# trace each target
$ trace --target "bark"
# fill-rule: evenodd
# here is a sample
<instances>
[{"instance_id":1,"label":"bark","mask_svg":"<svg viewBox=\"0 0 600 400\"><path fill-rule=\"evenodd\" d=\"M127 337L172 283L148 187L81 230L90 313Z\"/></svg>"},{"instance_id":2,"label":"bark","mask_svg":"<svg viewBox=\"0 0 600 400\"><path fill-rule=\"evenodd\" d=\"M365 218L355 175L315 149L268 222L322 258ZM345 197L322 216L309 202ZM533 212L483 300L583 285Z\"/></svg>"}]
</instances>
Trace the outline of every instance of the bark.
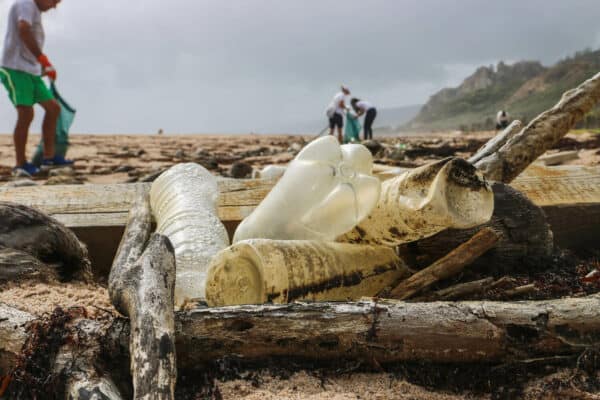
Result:
<instances>
[{"instance_id":1,"label":"bark","mask_svg":"<svg viewBox=\"0 0 600 400\"><path fill-rule=\"evenodd\" d=\"M493 154L499 150L506 142L518 133L522 129L522 125L521 121L515 120L501 132L495 136L487 142L473 155L468 159L468 163L474 164L484 158Z\"/></svg>"},{"instance_id":2,"label":"bark","mask_svg":"<svg viewBox=\"0 0 600 400\"><path fill-rule=\"evenodd\" d=\"M34 280L46 282L55 282L59 280L59 271L57 267L45 264L36 258L27 253L9 248L0 248L0 283L5 282L18 282L26 280Z\"/></svg>"},{"instance_id":3,"label":"bark","mask_svg":"<svg viewBox=\"0 0 600 400\"><path fill-rule=\"evenodd\" d=\"M563 94L561 100L551 109L546 111L538 116L496 152L475 163L476 167L483 171L487 179L508 183L514 179L534 161L547 150L556 144L580 120L600 101L600 72L577 87Z\"/></svg>"},{"instance_id":4,"label":"bark","mask_svg":"<svg viewBox=\"0 0 600 400\"><path fill-rule=\"evenodd\" d=\"M78 279L88 281L92 279L91 269L87 254L87 250L72 232L59 222L37 210L26 206L7 202L0 202L0 247L14 250L26 253L44 263L57 265L62 279Z\"/></svg>"},{"instance_id":5,"label":"bark","mask_svg":"<svg viewBox=\"0 0 600 400\"><path fill-rule=\"evenodd\" d=\"M235 356L246 362L264 361L280 357L285 364L294 359L300 359L326 362L340 359L384 363L410 361L466 363L479 362L505 362L525 360L539 357L578 354L589 348L600 345L600 295L581 298L567 298L549 301L493 302L484 301L411 303L396 301L364 301L353 303L297 303L285 305L262 305L196 309L177 313L177 335L178 363L180 368L197 368L224 357ZM128 339L128 322L117 317L112 323L110 332L89 328L89 334L111 342L107 348L117 348ZM19 349L17 337L24 344L27 333L18 329L8 334L14 347ZM3 323L19 324L0 307L1 317L10 319ZM0 344L4 341L7 331L0 331ZM106 357L112 357L114 352L107 352Z\"/></svg>"},{"instance_id":6,"label":"bark","mask_svg":"<svg viewBox=\"0 0 600 400\"><path fill-rule=\"evenodd\" d=\"M501 238L495 247L473 262L471 267L466 272L467 278L471 271L478 271L477 275L471 278L477 279L481 276L490 276L499 277L508 273L522 271L528 268L538 268L546 263L553 252L553 236L543 211L523 195L505 184L494 183L493 187L494 195L494 214L489 222L479 227L465 230L449 229L429 238L423 239L400 247L401 256L410 264L422 268L442 257L451 249L455 248L469 239L479 230L484 227L488 227L500 234Z\"/></svg>"},{"instance_id":7,"label":"bark","mask_svg":"<svg viewBox=\"0 0 600 400\"><path fill-rule=\"evenodd\" d=\"M436 282L456 275L496 244L500 238L499 234L489 228L484 228L467 241L428 267L414 274L407 279L400 282L391 292L391 297L402 300L407 299Z\"/></svg>"},{"instance_id":8,"label":"bark","mask_svg":"<svg viewBox=\"0 0 600 400\"><path fill-rule=\"evenodd\" d=\"M132 208L129 221L117 253L109 279L109 292L113 303L119 312L129 317L132 333L129 343L131 358L130 368L133 379L134 399L174 399L174 392L177 374L177 369L175 357L174 308L175 264L174 251L167 237L157 234L152 235L145 250L141 253L150 231L151 217L148 195L141 195Z\"/></svg>"}]
</instances>

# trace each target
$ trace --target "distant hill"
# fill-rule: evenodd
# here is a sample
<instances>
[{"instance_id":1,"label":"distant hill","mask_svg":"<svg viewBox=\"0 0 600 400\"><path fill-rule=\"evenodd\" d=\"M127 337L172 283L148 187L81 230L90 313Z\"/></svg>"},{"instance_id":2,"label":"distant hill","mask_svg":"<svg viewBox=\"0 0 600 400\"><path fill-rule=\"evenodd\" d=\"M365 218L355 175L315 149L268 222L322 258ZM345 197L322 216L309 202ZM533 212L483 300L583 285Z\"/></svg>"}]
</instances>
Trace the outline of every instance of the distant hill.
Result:
<instances>
[{"instance_id":1,"label":"distant hill","mask_svg":"<svg viewBox=\"0 0 600 400\"><path fill-rule=\"evenodd\" d=\"M556 103L566 90L573 88L600 71L600 51L585 50L565 59L550 67L545 67L537 61L523 61L510 65L501 62L496 66L480 67L459 86L455 88L446 88L433 95L421 109L416 117L407 124L406 128L419 130L452 129L472 130L493 129L495 122L495 113L501 109L507 110L511 117L527 122ZM600 110L596 109L594 113L588 117L587 123L594 125L600 124Z\"/></svg>"}]
</instances>

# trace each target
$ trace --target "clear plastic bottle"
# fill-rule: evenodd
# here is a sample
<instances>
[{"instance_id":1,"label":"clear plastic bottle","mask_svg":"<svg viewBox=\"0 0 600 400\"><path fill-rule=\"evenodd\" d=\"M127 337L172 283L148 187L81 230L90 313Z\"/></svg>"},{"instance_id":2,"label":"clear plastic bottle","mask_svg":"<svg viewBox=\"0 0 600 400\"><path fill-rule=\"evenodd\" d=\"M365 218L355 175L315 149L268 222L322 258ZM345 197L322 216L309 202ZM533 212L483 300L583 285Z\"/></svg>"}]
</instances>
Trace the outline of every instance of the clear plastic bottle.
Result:
<instances>
[{"instance_id":1,"label":"clear plastic bottle","mask_svg":"<svg viewBox=\"0 0 600 400\"><path fill-rule=\"evenodd\" d=\"M386 287L390 287L410 273L406 266L390 247L316 241L253 239L238 242L218 253L212 260L208 275L206 291L206 299L209 306L221 306L243 304L286 303L298 300L327 301L357 300L364 296L375 296Z\"/></svg>"},{"instance_id":2,"label":"clear plastic bottle","mask_svg":"<svg viewBox=\"0 0 600 400\"><path fill-rule=\"evenodd\" d=\"M235 233L233 243L245 239L262 238L288 240L333 240L340 235L350 230L370 213L375 206L379 197L381 186L380 180L372 176L372 156L367 148L359 144L350 144L341 146L333 136L328 136L313 141L302 150L290 164L282 177L256 209L239 225Z\"/></svg>"},{"instance_id":3,"label":"clear plastic bottle","mask_svg":"<svg viewBox=\"0 0 600 400\"><path fill-rule=\"evenodd\" d=\"M175 248L176 270L175 303L178 308L190 299L205 299L205 285L208 266L212 256L229 245L228 233L217 215L217 203L219 191L215 177L203 167L194 163L186 163L173 166L153 182L150 193L150 200L158 231L168 237Z\"/></svg>"}]
</instances>

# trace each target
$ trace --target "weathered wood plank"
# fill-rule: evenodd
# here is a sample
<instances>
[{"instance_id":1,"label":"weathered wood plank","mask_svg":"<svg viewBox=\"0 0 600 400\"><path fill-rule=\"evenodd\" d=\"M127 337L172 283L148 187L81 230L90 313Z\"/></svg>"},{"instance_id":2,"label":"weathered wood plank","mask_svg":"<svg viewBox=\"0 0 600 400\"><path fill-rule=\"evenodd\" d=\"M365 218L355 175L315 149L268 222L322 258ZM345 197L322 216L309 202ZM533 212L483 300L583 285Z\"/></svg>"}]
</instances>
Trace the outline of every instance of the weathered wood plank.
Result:
<instances>
[{"instance_id":1,"label":"weathered wood plank","mask_svg":"<svg viewBox=\"0 0 600 400\"><path fill-rule=\"evenodd\" d=\"M16 188L6 188L0 187L0 201L9 201L34 207L54 217L64 224L69 227L108 226L125 226L129 209L138 195L147 193L150 187L150 183L135 183L133 184L76 185L35 186ZM224 221L239 221L249 215L271 189L276 181L269 180L239 180L222 178L218 180L220 192L218 215Z\"/></svg>"},{"instance_id":2,"label":"weathered wood plank","mask_svg":"<svg viewBox=\"0 0 600 400\"><path fill-rule=\"evenodd\" d=\"M54 186L9 188L0 187L0 201L10 201L31 206L50 214L70 228L125 226L129 209L136 195L149 190L149 184L131 184ZM554 215L553 209L560 206L563 212L565 206L575 207L600 205L600 167L563 166L550 168L537 165L532 165L511 184L548 213ZM219 182L221 193L219 201L219 217L225 222L234 222L239 221L249 214L267 194L274 184L275 180L238 180L221 178ZM552 218L548 216L552 225Z\"/></svg>"}]
</instances>

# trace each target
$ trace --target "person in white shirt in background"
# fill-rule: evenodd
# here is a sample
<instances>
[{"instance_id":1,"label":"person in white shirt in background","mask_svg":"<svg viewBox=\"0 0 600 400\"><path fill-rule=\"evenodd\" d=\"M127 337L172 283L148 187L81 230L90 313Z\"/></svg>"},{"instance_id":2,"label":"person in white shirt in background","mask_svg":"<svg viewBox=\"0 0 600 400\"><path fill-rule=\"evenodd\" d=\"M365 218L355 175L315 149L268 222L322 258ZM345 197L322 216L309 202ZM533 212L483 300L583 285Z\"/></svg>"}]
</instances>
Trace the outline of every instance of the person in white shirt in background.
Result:
<instances>
[{"instance_id":1,"label":"person in white shirt in background","mask_svg":"<svg viewBox=\"0 0 600 400\"><path fill-rule=\"evenodd\" d=\"M350 95L350 91L347 86L343 85L341 87L341 91L336 94L327 108L326 113L329 120L329 134L333 136L335 127L337 127L338 135L338 141L343 144L342 127L343 129L344 114L348 107L347 107L345 103L346 97Z\"/></svg>"},{"instance_id":2,"label":"person in white shirt in background","mask_svg":"<svg viewBox=\"0 0 600 400\"><path fill-rule=\"evenodd\" d=\"M373 138L372 131L372 126L375 119L377 115L377 111L375 107L370 103L364 100L356 98L351 98L351 105L358 115L358 116L365 115L364 124L363 123L364 140L369 140Z\"/></svg>"},{"instance_id":3,"label":"person in white shirt in background","mask_svg":"<svg viewBox=\"0 0 600 400\"><path fill-rule=\"evenodd\" d=\"M496 129L497 130L505 129L509 124L510 120L509 121L509 116L507 112L503 110L499 110L497 114L497 118Z\"/></svg>"}]
</instances>

